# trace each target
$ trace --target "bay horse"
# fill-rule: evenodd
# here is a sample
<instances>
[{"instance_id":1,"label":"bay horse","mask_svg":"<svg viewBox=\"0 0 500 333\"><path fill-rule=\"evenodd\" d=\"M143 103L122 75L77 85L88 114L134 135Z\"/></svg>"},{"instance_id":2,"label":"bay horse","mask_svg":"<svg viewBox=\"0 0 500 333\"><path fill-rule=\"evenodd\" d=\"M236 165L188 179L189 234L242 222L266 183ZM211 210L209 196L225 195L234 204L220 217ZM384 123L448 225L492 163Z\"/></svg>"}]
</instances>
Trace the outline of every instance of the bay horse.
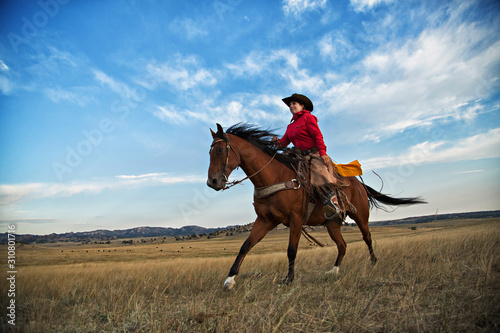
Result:
<instances>
[{"instance_id":1,"label":"bay horse","mask_svg":"<svg viewBox=\"0 0 500 333\"><path fill-rule=\"evenodd\" d=\"M269 131L247 124L239 123L228 128L225 133L221 125L217 124L217 132L210 130L213 138L210 150L210 162L208 173L207 185L217 191L227 189L228 179L232 171L239 166L257 189L274 184L295 180L297 176L291 165L291 160L282 154L277 154L277 149L271 140L274 134ZM287 253L288 261L288 272L283 282L287 284L292 282L294 278L294 264L303 224L311 226L325 225L326 219L323 214L322 205L318 201L308 220L304 222L306 212L305 197L306 193L303 187L297 186L290 189L281 191L264 198L258 198L254 196L254 207L257 217L248 237L244 242L234 262L224 283L224 289L231 289L235 284L235 278L246 255L267 233L282 223L290 229ZM348 200L356 209L347 209L347 215L356 222L368 247L371 261L374 265L377 260L372 245L372 240L368 225L369 215L369 210L371 206L381 207L379 203L389 205L411 205L425 202L418 197L402 198L396 198L385 195L364 184L355 177L345 177L349 182L349 186L342 189ZM338 253L334 266L328 273L338 274L339 268L346 251L346 245L341 232L341 223L331 222L326 224L326 228L331 238L337 245Z\"/></svg>"}]
</instances>

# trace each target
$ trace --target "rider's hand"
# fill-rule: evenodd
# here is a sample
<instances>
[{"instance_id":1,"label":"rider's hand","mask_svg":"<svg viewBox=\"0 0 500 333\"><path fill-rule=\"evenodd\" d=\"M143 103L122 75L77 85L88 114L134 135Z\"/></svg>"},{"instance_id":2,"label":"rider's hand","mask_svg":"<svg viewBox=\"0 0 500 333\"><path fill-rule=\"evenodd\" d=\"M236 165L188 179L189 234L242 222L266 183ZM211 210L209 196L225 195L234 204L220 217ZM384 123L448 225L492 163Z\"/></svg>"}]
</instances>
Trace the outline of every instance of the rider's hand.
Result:
<instances>
[{"instance_id":1,"label":"rider's hand","mask_svg":"<svg viewBox=\"0 0 500 333\"><path fill-rule=\"evenodd\" d=\"M276 136L275 135L272 139L272 141L277 148L281 148L282 146L280 142L278 137Z\"/></svg>"},{"instance_id":2,"label":"rider's hand","mask_svg":"<svg viewBox=\"0 0 500 333\"><path fill-rule=\"evenodd\" d=\"M323 159L324 164L328 166L328 165L331 161L331 158L327 155L323 155L322 157L321 155L322 161Z\"/></svg>"}]
</instances>

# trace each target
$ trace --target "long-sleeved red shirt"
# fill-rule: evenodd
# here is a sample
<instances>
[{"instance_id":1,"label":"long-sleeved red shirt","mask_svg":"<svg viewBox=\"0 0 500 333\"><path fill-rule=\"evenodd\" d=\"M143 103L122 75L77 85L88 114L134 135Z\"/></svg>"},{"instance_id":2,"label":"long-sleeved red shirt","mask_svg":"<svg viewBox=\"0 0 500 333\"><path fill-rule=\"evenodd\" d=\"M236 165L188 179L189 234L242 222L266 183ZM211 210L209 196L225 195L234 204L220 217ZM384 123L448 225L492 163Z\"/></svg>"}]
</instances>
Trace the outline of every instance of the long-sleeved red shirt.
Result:
<instances>
[{"instance_id":1,"label":"long-sleeved red shirt","mask_svg":"<svg viewBox=\"0 0 500 333\"><path fill-rule=\"evenodd\" d=\"M319 128L316 117L306 110L303 110L293 115L292 122L287 127L286 133L284 135L280 140L281 145L284 147L288 146L290 142L302 150L308 150L314 147L318 147L320 156L326 155L326 146L324 142L323 136Z\"/></svg>"}]
</instances>

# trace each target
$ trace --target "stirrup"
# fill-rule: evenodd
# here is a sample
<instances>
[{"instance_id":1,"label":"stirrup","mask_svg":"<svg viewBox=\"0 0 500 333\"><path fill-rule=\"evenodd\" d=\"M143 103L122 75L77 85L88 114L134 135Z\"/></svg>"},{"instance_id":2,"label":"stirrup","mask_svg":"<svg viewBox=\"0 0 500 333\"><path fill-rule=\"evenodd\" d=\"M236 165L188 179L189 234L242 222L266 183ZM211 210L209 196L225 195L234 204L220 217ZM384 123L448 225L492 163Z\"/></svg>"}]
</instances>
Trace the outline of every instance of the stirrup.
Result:
<instances>
[{"instance_id":1,"label":"stirrup","mask_svg":"<svg viewBox=\"0 0 500 333\"><path fill-rule=\"evenodd\" d=\"M339 207L333 204L331 205L325 205L323 208L324 216L327 220L332 221L332 220L338 223L342 223L342 221L341 212Z\"/></svg>"}]
</instances>

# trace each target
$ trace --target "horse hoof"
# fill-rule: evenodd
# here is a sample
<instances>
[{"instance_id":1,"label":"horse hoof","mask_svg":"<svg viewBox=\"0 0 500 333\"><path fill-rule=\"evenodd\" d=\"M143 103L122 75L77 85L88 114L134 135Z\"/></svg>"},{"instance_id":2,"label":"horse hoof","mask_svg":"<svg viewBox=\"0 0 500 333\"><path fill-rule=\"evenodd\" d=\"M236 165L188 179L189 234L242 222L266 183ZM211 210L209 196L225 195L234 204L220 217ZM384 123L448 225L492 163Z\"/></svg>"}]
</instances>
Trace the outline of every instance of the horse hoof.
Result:
<instances>
[{"instance_id":1,"label":"horse hoof","mask_svg":"<svg viewBox=\"0 0 500 333\"><path fill-rule=\"evenodd\" d=\"M231 276L226 279L224 283L223 290L228 290L232 289L235 285L235 281L234 276Z\"/></svg>"},{"instance_id":2,"label":"horse hoof","mask_svg":"<svg viewBox=\"0 0 500 333\"><path fill-rule=\"evenodd\" d=\"M338 275L339 273L339 268L338 266L334 266L331 270L328 271L324 274L329 274Z\"/></svg>"}]
</instances>

